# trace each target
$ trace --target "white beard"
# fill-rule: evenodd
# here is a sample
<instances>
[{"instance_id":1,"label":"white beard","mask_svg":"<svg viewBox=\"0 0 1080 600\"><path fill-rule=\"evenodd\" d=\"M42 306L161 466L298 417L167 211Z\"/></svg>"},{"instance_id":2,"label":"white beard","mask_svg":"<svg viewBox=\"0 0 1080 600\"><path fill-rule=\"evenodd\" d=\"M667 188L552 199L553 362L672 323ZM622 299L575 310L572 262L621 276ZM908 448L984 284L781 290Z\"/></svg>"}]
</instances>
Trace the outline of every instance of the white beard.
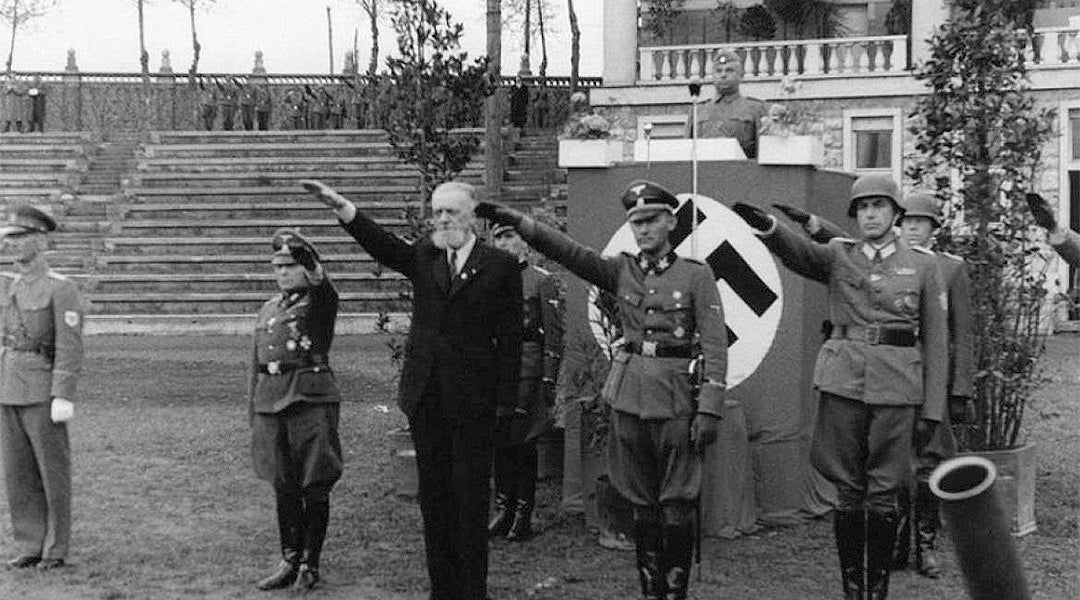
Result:
<instances>
[{"instance_id":1,"label":"white beard","mask_svg":"<svg viewBox=\"0 0 1080 600\"><path fill-rule=\"evenodd\" d=\"M434 245L439 249L458 248L462 247L466 242L468 238L466 230L458 229L445 229L432 232L431 239Z\"/></svg>"}]
</instances>

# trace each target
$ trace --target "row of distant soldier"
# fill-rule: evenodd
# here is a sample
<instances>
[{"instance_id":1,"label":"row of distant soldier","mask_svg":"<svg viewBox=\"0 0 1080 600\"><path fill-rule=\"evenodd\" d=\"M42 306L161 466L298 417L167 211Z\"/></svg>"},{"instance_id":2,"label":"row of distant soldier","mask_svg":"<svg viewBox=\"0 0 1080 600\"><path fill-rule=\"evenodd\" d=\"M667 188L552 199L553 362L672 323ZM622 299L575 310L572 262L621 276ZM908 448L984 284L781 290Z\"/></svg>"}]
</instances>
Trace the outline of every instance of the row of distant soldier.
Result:
<instances>
[{"instance_id":1,"label":"row of distant soldier","mask_svg":"<svg viewBox=\"0 0 1080 600\"><path fill-rule=\"evenodd\" d=\"M351 85L343 86L308 85L288 87L280 101L281 115L280 128L288 130L362 128L370 125L365 117L368 100L362 90ZM244 83L234 78L227 81L199 81L198 119L206 131L214 130L216 126L225 131L236 129L255 130L268 130L274 103L268 86Z\"/></svg>"},{"instance_id":2,"label":"row of distant soldier","mask_svg":"<svg viewBox=\"0 0 1080 600\"><path fill-rule=\"evenodd\" d=\"M20 133L38 131L43 133L44 127L46 99L45 92L40 76L35 76L32 82L25 82L9 79L0 90L0 120L3 124L2 132L16 131Z\"/></svg>"}]
</instances>

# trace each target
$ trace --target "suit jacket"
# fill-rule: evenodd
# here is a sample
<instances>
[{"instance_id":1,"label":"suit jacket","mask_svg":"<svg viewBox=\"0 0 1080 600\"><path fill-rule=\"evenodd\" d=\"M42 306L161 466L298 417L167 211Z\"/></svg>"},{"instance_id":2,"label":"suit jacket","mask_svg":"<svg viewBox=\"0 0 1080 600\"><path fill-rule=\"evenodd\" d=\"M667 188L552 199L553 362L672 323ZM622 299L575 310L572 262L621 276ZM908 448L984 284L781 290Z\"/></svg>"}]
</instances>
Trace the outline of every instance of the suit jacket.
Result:
<instances>
[{"instance_id":1,"label":"suit jacket","mask_svg":"<svg viewBox=\"0 0 1080 600\"><path fill-rule=\"evenodd\" d=\"M461 271L449 285L445 282L449 272L446 253L426 238L411 245L383 229L368 217L358 212L355 219L341 225L368 252L381 263L405 275L412 282L412 317L399 386L398 404L404 413L412 417L429 383L438 383L442 411L447 418L468 420L491 410L503 415L512 414L517 396L522 345L523 318L522 281L517 259L508 253L480 243L476 243Z\"/></svg>"}]
</instances>

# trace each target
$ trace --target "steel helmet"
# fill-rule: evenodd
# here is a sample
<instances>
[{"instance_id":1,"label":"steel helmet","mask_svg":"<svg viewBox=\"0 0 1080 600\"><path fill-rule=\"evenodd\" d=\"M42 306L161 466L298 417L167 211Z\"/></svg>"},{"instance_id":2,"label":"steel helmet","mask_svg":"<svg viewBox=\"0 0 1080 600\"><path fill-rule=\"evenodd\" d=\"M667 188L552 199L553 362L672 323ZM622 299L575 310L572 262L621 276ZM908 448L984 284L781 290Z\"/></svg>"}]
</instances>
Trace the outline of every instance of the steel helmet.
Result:
<instances>
[{"instance_id":1,"label":"steel helmet","mask_svg":"<svg viewBox=\"0 0 1080 600\"><path fill-rule=\"evenodd\" d=\"M900 194L898 186L891 176L877 173L860 176L852 185L848 214L849 218L855 218L855 204L858 199L872 197L885 197L892 201L898 215L903 214L903 209L900 203Z\"/></svg>"},{"instance_id":2,"label":"steel helmet","mask_svg":"<svg viewBox=\"0 0 1080 600\"><path fill-rule=\"evenodd\" d=\"M901 205L904 217L915 216L927 217L932 221L935 227L940 227L942 223L942 208L941 203L937 198L930 194L926 193L915 193L908 196Z\"/></svg>"}]
</instances>

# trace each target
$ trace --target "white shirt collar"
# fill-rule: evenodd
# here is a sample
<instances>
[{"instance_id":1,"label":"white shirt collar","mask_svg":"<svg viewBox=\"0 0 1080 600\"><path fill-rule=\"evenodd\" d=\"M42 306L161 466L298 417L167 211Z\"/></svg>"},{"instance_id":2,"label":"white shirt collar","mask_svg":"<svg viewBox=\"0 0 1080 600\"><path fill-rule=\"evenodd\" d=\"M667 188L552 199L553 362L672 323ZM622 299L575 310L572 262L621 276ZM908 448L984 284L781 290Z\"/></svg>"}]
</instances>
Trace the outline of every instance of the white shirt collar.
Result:
<instances>
[{"instance_id":1,"label":"white shirt collar","mask_svg":"<svg viewBox=\"0 0 1080 600\"><path fill-rule=\"evenodd\" d=\"M892 238L885 244L881 246L875 246L868 241L863 243L862 248L862 252L868 259L872 260L876 251L880 251L881 257L883 259L887 258L896 251L896 239Z\"/></svg>"},{"instance_id":2,"label":"white shirt collar","mask_svg":"<svg viewBox=\"0 0 1080 600\"><path fill-rule=\"evenodd\" d=\"M456 251L456 257L455 272L460 272L467 261L475 245L477 238L475 234L470 232L470 234L464 245L457 249L446 248L448 264L451 251Z\"/></svg>"}]
</instances>

